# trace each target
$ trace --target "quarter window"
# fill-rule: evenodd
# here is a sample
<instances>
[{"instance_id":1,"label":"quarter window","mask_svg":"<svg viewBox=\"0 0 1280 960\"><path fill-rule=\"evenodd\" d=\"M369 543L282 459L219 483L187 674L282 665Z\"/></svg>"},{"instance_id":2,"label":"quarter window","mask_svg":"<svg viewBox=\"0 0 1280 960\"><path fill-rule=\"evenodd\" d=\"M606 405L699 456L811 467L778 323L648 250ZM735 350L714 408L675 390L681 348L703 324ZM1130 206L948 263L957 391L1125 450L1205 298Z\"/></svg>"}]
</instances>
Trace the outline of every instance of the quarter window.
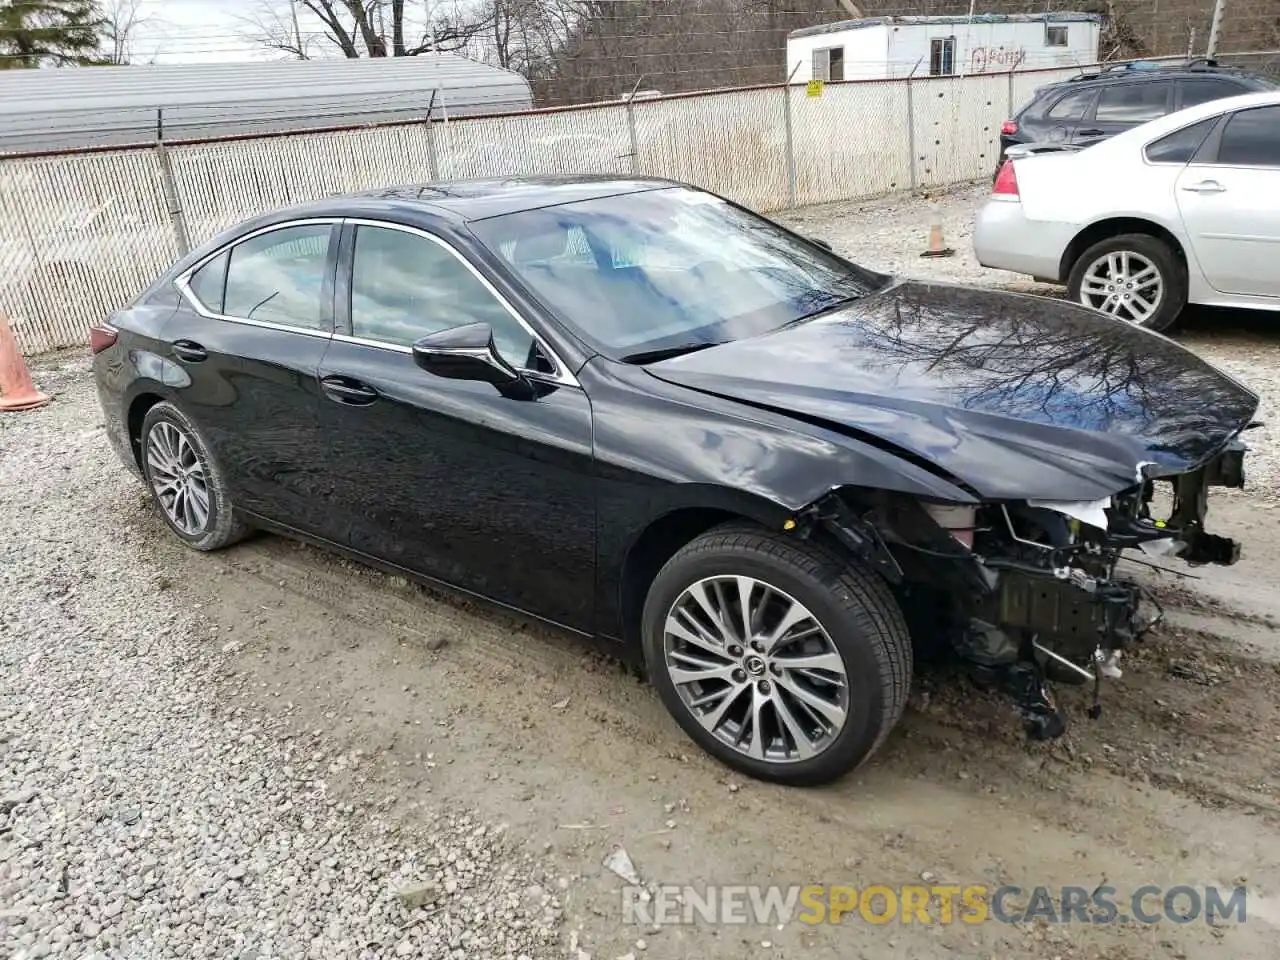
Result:
<instances>
[{"instance_id":1,"label":"quarter window","mask_svg":"<svg viewBox=\"0 0 1280 960\"><path fill-rule=\"evenodd\" d=\"M229 254L225 251L205 264L192 274L188 283L189 288L197 300L209 311L220 314L224 313L224 292Z\"/></svg>"},{"instance_id":2,"label":"quarter window","mask_svg":"<svg viewBox=\"0 0 1280 960\"><path fill-rule=\"evenodd\" d=\"M1223 131L1218 154L1218 162L1226 165L1280 167L1280 107L1271 106L1239 111L1232 116Z\"/></svg>"},{"instance_id":3,"label":"quarter window","mask_svg":"<svg viewBox=\"0 0 1280 960\"><path fill-rule=\"evenodd\" d=\"M1163 163L1186 164L1192 159L1219 120L1217 116L1180 129L1153 142L1146 147L1146 158L1153 163Z\"/></svg>"},{"instance_id":4,"label":"quarter window","mask_svg":"<svg viewBox=\"0 0 1280 960\"><path fill-rule=\"evenodd\" d=\"M1101 122L1139 124L1163 116L1167 111L1169 84L1160 82L1147 82L1106 87L1101 90L1096 111L1096 119Z\"/></svg>"},{"instance_id":5,"label":"quarter window","mask_svg":"<svg viewBox=\"0 0 1280 960\"><path fill-rule=\"evenodd\" d=\"M351 299L352 333L358 337L406 347L432 333L477 322L490 324L498 351L515 367L539 367L532 336L469 268L444 245L414 233L388 228L361 226L356 228Z\"/></svg>"},{"instance_id":6,"label":"quarter window","mask_svg":"<svg viewBox=\"0 0 1280 960\"><path fill-rule=\"evenodd\" d=\"M274 230L240 242L231 249L226 272L224 313L229 316L270 322L308 329L328 329L328 324L323 306L324 281L331 227L327 224L306 224Z\"/></svg>"},{"instance_id":7,"label":"quarter window","mask_svg":"<svg viewBox=\"0 0 1280 960\"><path fill-rule=\"evenodd\" d=\"M1189 79L1180 82L1182 100L1180 105L1184 108L1223 98L1241 95L1245 92L1244 88L1234 83L1216 79Z\"/></svg>"}]
</instances>

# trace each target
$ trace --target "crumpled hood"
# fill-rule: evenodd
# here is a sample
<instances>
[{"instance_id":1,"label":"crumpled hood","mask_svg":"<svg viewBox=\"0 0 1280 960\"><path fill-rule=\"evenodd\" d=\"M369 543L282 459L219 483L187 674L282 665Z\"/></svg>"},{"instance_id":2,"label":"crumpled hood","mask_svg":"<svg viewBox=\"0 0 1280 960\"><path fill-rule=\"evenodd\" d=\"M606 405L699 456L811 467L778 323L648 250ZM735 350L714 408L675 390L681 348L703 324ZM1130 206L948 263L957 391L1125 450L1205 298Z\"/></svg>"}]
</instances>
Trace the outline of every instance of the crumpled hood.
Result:
<instances>
[{"instance_id":1,"label":"crumpled hood","mask_svg":"<svg viewBox=\"0 0 1280 960\"><path fill-rule=\"evenodd\" d=\"M989 499L1097 500L1135 484L1142 463L1155 464L1152 473L1184 473L1213 455L1252 420L1259 402L1255 394L1170 340L1070 303L1044 298L948 285L902 282L813 321L649 365L649 373L673 384L793 415L928 463Z\"/></svg>"}]
</instances>

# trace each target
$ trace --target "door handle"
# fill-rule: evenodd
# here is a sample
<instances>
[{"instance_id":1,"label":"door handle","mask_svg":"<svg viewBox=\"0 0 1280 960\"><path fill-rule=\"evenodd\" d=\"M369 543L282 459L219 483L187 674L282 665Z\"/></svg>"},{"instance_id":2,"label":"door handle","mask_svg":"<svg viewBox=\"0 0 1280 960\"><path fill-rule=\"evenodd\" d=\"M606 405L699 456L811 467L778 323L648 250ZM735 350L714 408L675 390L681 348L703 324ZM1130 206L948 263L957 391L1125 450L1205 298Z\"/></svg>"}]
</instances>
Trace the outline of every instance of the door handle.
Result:
<instances>
[{"instance_id":1,"label":"door handle","mask_svg":"<svg viewBox=\"0 0 1280 960\"><path fill-rule=\"evenodd\" d=\"M1090 137L1097 136L1102 136L1106 133L1100 129L1086 129L1076 131L1076 136L1086 136Z\"/></svg>"},{"instance_id":2,"label":"door handle","mask_svg":"<svg viewBox=\"0 0 1280 960\"><path fill-rule=\"evenodd\" d=\"M172 351L177 358L190 362L199 362L207 359L208 354L204 347L198 343L185 339L179 339L172 344Z\"/></svg>"},{"instance_id":3,"label":"door handle","mask_svg":"<svg viewBox=\"0 0 1280 960\"><path fill-rule=\"evenodd\" d=\"M1195 184L1184 185L1182 189L1189 192L1193 192L1203 194L1208 194L1225 192L1226 188L1216 181L1212 180L1206 180Z\"/></svg>"},{"instance_id":4,"label":"door handle","mask_svg":"<svg viewBox=\"0 0 1280 960\"><path fill-rule=\"evenodd\" d=\"M337 402L349 405L367 405L376 401L379 395L377 391L365 384L346 377L334 376L329 376L321 379L321 385L326 395Z\"/></svg>"}]
</instances>

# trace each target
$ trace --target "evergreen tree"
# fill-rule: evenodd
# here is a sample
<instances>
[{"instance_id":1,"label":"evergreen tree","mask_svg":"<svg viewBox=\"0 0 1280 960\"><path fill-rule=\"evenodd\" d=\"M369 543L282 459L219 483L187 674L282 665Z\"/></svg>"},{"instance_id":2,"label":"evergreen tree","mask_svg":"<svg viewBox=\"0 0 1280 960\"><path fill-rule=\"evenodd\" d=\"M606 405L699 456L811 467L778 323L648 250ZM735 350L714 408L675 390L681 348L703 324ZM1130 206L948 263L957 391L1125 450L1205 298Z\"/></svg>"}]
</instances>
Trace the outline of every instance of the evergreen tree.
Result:
<instances>
[{"instance_id":1,"label":"evergreen tree","mask_svg":"<svg viewBox=\"0 0 1280 960\"><path fill-rule=\"evenodd\" d=\"M83 65L102 63L99 52L103 32L107 22L95 0L0 0L0 68L30 68L46 66Z\"/></svg>"}]
</instances>

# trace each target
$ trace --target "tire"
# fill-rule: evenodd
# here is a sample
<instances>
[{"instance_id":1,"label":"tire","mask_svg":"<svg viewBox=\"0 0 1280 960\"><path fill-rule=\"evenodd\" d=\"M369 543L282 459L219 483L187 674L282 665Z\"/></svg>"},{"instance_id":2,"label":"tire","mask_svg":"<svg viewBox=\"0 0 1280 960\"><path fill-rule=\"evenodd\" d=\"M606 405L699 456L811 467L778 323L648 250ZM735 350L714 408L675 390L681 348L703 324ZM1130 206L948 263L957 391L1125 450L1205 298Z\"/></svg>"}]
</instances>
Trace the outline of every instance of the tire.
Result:
<instances>
[{"instance_id":1,"label":"tire","mask_svg":"<svg viewBox=\"0 0 1280 960\"><path fill-rule=\"evenodd\" d=\"M171 530L191 548L202 551L213 551L243 539L250 529L235 516L224 475L196 426L178 407L168 402L160 402L151 407L145 415L140 432L140 450L143 475L153 499ZM173 506L178 500L159 491L166 486L171 487L175 473L170 472L173 458L166 459L165 454L176 451L180 466L185 467L186 475L181 478L188 506L186 512ZM191 511L190 500L199 503L197 478L202 478L207 509L203 511L203 523L195 524L201 518L199 510ZM175 434L187 443L185 449L174 441ZM185 516L193 523L185 525L179 521Z\"/></svg>"},{"instance_id":2,"label":"tire","mask_svg":"<svg viewBox=\"0 0 1280 960\"><path fill-rule=\"evenodd\" d=\"M725 764L755 779L795 786L812 786L834 781L857 767L879 748L902 714L911 685L912 651L906 624L886 582L861 564L813 543L737 522L712 529L684 546L659 571L645 601L642 624L644 651L651 679L675 720L697 744ZM721 577L750 578L767 586L750 589L748 607L761 606L763 610L753 629L757 638L776 627L787 600L800 604L812 615L781 635L805 638L779 644L770 656L753 656L745 645L735 657L733 644L724 643L718 656L686 643L666 629L670 616L686 626L699 584L710 598ZM793 693L798 683L811 697L814 691L839 699L839 687L814 683L785 666L787 658L823 652L827 663L835 653L844 671L845 708L842 725L820 737L804 737L811 748L817 743L822 748L805 757L793 730L779 737L785 725L778 703L811 734L818 730ZM733 674L693 684L673 676L689 651ZM731 719L739 710L757 703L763 683L773 696L760 714L763 746L754 750L754 724ZM688 700L706 700L719 687L727 693L705 708L708 714L720 710L727 695L734 702L711 730L695 712L703 707ZM741 737L751 729L751 744L738 748L724 738Z\"/></svg>"},{"instance_id":3,"label":"tire","mask_svg":"<svg viewBox=\"0 0 1280 960\"><path fill-rule=\"evenodd\" d=\"M1167 330L1176 322L1186 305L1188 293L1186 271L1178 256L1165 241L1146 234L1123 234L1108 238L1090 246L1073 263L1068 278L1068 295L1071 300L1095 309L1100 309L1083 291L1086 279L1093 271L1099 260L1110 254L1124 254L1144 260L1157 271L1161 287L1160 300L1154 313L1136 325L1155 331ZM1100 311L1133 323L1125 305L1119 304L1117 313L1104 309ZM1107 295L1100 291L1094 299Z\"/></svg>"}]
</instances>

